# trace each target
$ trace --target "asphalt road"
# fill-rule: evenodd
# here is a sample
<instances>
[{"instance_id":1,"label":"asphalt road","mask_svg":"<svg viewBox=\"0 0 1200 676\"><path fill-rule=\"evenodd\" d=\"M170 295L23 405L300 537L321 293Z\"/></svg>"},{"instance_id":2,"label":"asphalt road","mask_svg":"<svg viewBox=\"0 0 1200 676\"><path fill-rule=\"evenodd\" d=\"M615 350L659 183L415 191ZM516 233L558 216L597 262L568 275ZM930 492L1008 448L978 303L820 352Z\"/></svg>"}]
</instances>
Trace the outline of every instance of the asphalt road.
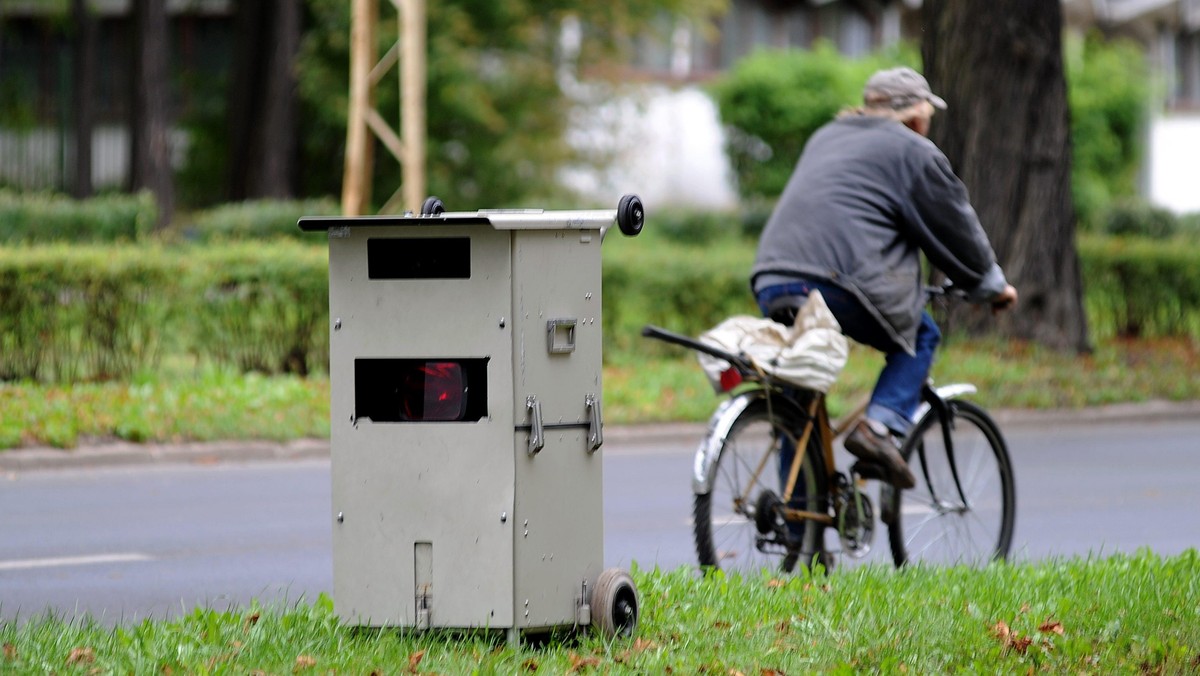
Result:
<instances>
[{"instance_id":1,"label":"asphalt road","mask_svg":"<svg viewBox=\"0 0 1200 676\"><path fill-rule=\"evenodd\" d=\"M329 461L321 458L264 462L215 462L201 458L200 462L8 472L0 476L0 620L25 619L48 611L74 618L87 613L108 624L184 615L199 605L221 609L247 606L253 598L269 605L314 599L332 588ZM1146 547L1166 556L1200 545L1200 419L1142 423L1118 422L1004 424L1017 472L1018 514L1013 556L1017 561L1130 552ZM696 430L684 427L683 434L641 434L635 429L605 436L605 566L673 569L694 563L690 530L690 470ZM886 535L880 532L871 556L886 561Z\"/></svg>"}]
</instances>

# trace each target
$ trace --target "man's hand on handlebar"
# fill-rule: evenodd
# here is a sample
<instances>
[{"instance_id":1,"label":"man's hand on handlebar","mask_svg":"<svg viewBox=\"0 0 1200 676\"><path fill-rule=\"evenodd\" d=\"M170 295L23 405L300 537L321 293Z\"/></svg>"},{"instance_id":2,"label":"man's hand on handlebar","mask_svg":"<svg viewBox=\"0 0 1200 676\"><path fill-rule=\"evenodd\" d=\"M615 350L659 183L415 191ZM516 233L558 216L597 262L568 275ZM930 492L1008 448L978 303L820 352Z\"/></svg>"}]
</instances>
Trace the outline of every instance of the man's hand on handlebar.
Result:
<instances>
[{"instance_id":1,"label":"man's hand on handlebar","mask_svg":"<svg viewBox=\"0 0 1200 676\"><path fill-rule=\"evenodd\" d=\"M1018 299L1018 294L1016 289L1011 284L1007 284L1004 290L995 296L990 303L992 308L993 314L997 314L1002 311L1011 309L1016 306Z\"/></svg>"}]
</instances>

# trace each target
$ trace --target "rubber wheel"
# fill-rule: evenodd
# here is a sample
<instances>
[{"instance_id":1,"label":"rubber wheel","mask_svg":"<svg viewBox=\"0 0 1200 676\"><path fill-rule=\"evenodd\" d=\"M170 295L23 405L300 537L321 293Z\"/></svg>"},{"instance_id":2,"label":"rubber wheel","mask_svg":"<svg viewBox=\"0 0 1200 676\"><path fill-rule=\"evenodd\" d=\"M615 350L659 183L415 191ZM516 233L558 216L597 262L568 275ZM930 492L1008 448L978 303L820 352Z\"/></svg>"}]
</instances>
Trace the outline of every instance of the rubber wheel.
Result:
<instances>
[{"instance_id":1,"label":"rubber wheel","mask_svg":"<svg viewBox=\"0 0 1200 676\"><path fill-rule=\"evenodd\" d=\"M917 485L910 490L891 491L886 502L881 499L884 521L889 522L889 538L895 564L927 563L941 565L986 566L990 561L1004 561L1010 551L1015 521L1015 479L1010 458L1000 431L983 409L966 401L946 402L951 418L944 423L936 410L931 410L918 422L901 451L917 479Z\"/></svg>"},{"instance_id":2,"label":"rubber wheel","mask_svg":"<svg viewBox=\"0 0 1200 676\"><path fill-rule=\"evenodd\" d=\"M635 236L640 233L644 224L645 215L643 205L639 197L633 194L627 194L622 197L618 205L616 219L621 232L627 236Z\"/></svg>"},{"instance_id":3,"label":"rubber wheel","mask_svg":"<svg viewBox=\"0 0 1200 676\"><path fill-rule=\"evenodd\" d=\"M440 199L434 196L431 196L426 198L421 208L421 216L434 216L439 215L445 212L444 204Z\"/></svg>"},{"instance_id":4,"label":"rubber wheel","mask_svg":"<svg viewBox=\"0 0 1200 676\"><path fill-rule=\"evenodd\" d=\"M591 602L593 623L606 637L631 637L636 628L639 612L637 592L633 580L625 571L614 568L604 569L600 575L593 590Z\"/></svg>"}]
</instances>

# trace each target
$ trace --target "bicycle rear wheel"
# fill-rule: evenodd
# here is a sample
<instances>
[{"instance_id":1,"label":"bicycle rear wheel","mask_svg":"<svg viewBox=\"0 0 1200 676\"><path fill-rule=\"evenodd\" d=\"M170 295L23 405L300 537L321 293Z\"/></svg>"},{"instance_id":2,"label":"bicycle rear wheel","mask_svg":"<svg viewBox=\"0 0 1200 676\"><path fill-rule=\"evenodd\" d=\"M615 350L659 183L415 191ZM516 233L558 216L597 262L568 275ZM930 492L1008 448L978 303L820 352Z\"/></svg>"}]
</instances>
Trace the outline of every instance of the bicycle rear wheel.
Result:
<instances>
[{"instance_id":1,"label":"bicycle rear wheel","mask_svg":"<svg viewBox=\"0 0 1200 676\"><path fill-rule=\"evenodd\" d=\"M963 565L982 566L993 560L1005 560L1010 550L1015 520L1015 484L1012 466L1003 438L995 424L984 410L968 401L946 401L945 420L935 407L926 413L914 428L901 451L917 479L917 485L912 489L899 491L886 487L884 493L891 493L890 499L882 499L884 521L889 523L889 538L895 565L922 562L944 565Z\"/></svg>"},{"instance_id":2,"label":"bicycle rear wheel","mask_svg":"<svg viewBox=\"0 0 1200 676\"><path fill-rule=\"evenodd\" d=\"M785 486L786 469L781 477L780 458L782 453L786 468L790 468L793 447L804 429L804 416L777 401L769 412L765 398L749 404L733 423L721 446L709 492L695 495L693 514L694 537L701 567L757 574L765 567L790 572L798 561L809 566L823 539L824 525L808 521L785 522L773 516L772 504L778 505ZM814 428L804 455L790 507L824 514L828 512L828 477L818 433Z\"/></svg>"}]
</instances>

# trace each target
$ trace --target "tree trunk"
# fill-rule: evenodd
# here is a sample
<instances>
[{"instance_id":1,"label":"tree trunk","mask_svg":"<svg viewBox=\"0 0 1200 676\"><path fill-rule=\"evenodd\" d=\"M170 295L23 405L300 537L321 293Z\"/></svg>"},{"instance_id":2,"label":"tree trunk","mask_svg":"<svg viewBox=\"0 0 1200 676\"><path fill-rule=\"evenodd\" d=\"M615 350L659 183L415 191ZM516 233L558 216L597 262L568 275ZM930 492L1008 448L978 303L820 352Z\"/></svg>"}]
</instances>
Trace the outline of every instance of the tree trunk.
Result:
<instances>
[{"instance_id":1,"label":"tree trunk","mask_svg":"<svg viewBox=\"0 0 1200 676\"><path fill-rule=\"evenodd\" d=\"M1018 309L995 319L963 310L952 313L949 324L974 330L993 324L1005 335L1028 339L1059 349L1090 349L1075 238L1075 213L1071 190L1071 142L1062 50L1062 14L1060 3L1041 0L924 0L923 11L924 32L922 45L925 73L934 91L947 100L950 108L935 115L930 138L944 151L968 188L975 207L1009 279L1021 294Z\"/></svg>"},{"instance_id":2,"label":"tree trunk","mask_svg":"<svg viewBox=\"0 0 1200 676\"><path fill-rule=\"evenodd\" d=\"M134 190L149 189L154 195L160 212L156 227L161 228L170 223L174 207L174 190L170 136L171 131L168 66L169 57L168 22L164 0L133 0L134 19L133 102L130 128L131 138L131 183Z\"/></svg>"},{"instance_id":3,"label":"tree trunk","mask_svg":"<svg viewBox=\"0 0 1200 676\"><path fill-rule=\"evenodd\" d=\"M256 198L285 198L293 195L296 176L296 110L297 104L295 64L301 35L301 5L299 0L240 0L236 7L235 27L236 51L229 99L230 161L228 196L233 200Z\"/></svg>"},{"instance_id":4,"label":"tree trunk","mask_svg":"<svg viewBox=\"0 0 1200 676\"><path fill-rule=\"evenodd\" d=\"M71 185L72 196L85 199L93 194L92 159L92 146L94 119L93 93L96 76L96 22L85 0L72 0L72 10L75 26L73 97L74 106L73 163L74 170Z\"/></svg>"}]
</instances>

